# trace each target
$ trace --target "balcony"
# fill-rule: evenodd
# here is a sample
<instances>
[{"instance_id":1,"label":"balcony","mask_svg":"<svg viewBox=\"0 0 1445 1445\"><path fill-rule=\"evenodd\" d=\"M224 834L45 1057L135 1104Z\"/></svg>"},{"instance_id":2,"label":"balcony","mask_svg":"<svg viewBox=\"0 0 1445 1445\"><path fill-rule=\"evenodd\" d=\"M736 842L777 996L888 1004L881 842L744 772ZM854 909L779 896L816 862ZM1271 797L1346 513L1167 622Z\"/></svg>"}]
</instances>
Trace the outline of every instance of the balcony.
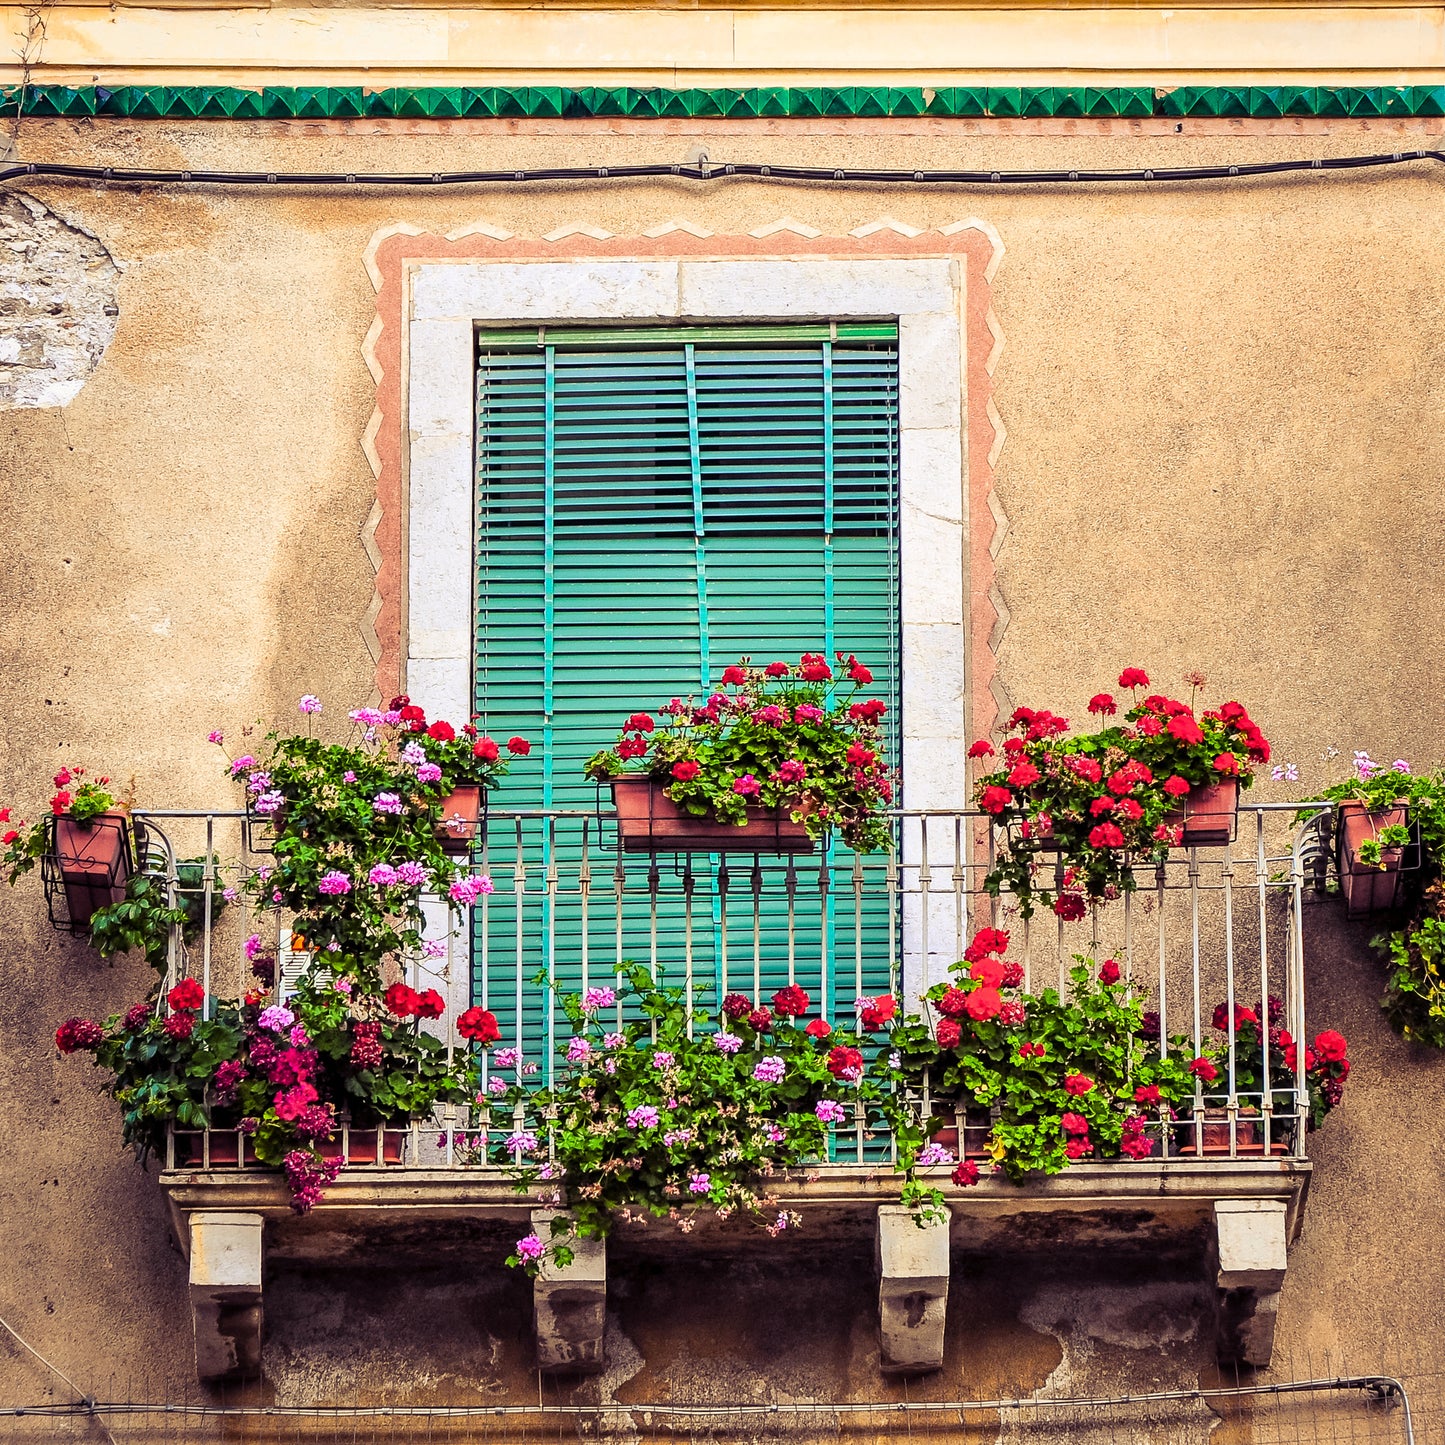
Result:
<instances>
[{"instance_id":1,"label":"balcony","mask_svg":"<svg viewBox=\"0 0 1445 1445\"><path fill-rule=\"evenodd\" d=\"M1130 986L1157 1015L1159 1036L1211 1037L1213 1008L1275 999L1291 1035L1306 1037L1302 920L1318 855L1317 829L1293 826L1294 804L1243 806L1235 844L1175 851L1131 893L1070 923L1045 913L1025 922L1009 899L982 891L999 840L983 815L901 810L892 855L635 855L620 851L608 816L574 812L493 813L477 858L496 886L474 912L470 934L451 929L440 904L432 912L440 957L414 965L413 987L436 987L448 998L447 1020L476 1000L498 1012L504 1039L547 1076L570 1027L535 980L540 969L574 987L609 981L619 960L644 961L709 1009L731 988L760 995L788 981L806 987L828 1018L846 1016L858 994L896 990L912 1002L960 956L975 928L1010 927L1029 989L1066 985L1073 955L1114 956ZM947 1225L922 1230L900 1208L892 1138L861 1112L833 1129L826 1159L774 1189L779 1208L798 1212L802 1239L878 1257L884 1367L907 1372L938 1363L952 1257L1071 1246L1152 1259L1173 1251L1210 1259L1220 1291L1220 1354L1267 1364L1288 1245L1299 1231L1308 1183L1303 1079L1263 1079L1251 1092L1236 1076L1237 1046L1228 1030L1228 1071L1173 1122L1151 1122L1149 1158L1075 1164L1059 1175L1016 1185L986 1169L977 1187L949 1191ZM549 1138L548 1118L449 1107L404 1129L344 1131L335 1149L349 1162L313 1213L296 1219L280 1175L249 1162L246 1138L233 1131L172 1131L160 1179L190 1261L200 1373L218 1377L259 1361L262 1241L272 1261L361 1259L377 1240L420 1225L490 1259L562 1201L522 1196L487 1152L521 1124ZM187 904L198 927L171 936L170 975L198 975L209 993L241 990L240 940L254 928L287 937L283 919L250 917L220 895L238 871L265 865L240 813L136 810L147 836L146 866ZM776 1250L758 1231L709 1219L686 1235L661 1224L621 1223L607 1244L585 1241L568 1270L545 1269L537 1284L539 1364L556 1371L599 1367L607 1253L660 1257ZM962 1131L960 1152L979 1158L988 1120ZM915 1105L926 1117L934 1106L926 1076ZM948 1188L947 1167L920 1172Z\"/></svg>"}]
</instances>

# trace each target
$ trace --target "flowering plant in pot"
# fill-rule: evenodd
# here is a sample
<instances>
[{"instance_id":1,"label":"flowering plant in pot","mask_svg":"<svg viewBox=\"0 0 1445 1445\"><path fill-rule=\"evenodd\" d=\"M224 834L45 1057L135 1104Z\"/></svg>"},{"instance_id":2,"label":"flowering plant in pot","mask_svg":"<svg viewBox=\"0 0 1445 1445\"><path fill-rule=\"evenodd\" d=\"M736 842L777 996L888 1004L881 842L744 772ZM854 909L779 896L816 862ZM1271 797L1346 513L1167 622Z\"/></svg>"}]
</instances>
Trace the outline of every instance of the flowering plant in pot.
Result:
<instances>
[{"instance_id":1,"label":"flowering plant in pot","mask_svg":"<svg viewBox=\"0 0 1445 1445\"><path fill-rule=\"evenodd\" d=\"M1214 777L1236 788L1252 780L1255 762L1267 759L1270 747L1239 703L1195 716L1193 706L1152 693L1128 708L1121 724L1108 721L1120 712L1113 694L1098 693L1087 706L1100 722L1097 731L1070 734L1069 721L1048 711L1020 707L1009 717L1000 765L975 781L976 804L1008 831L998 860L983 884L992 895L1010 891L1026 919L1040 901L1065 919L1083 918L1089 902L1108 901L1136 887L1134 869L1175 844L1206 841L1178 811ZM1131 667L1120 674L1119 685L1138 691L1149 685L1145 672ZM968 751L973 760L999 756L992 742L979 739Z\"/></svg>"},{"instance_id":2,"label":"flowering plant in pot","mask_svg":"<svg viewBox=\"0 0 1445 1445\"><path fill-rule=\"evenodd\" d=\"M511 758L531 751L525 739L512 738L504 750L469 723L458 730L442 719L428 722L422 709L400 696L387 711L363 708L349 714L353 730L345 742L326 742L313 734L321 703L309 695L299 705L309 724L305 734L271 733L260 757L247 753L230 760L229 771L245 788L249 810L275 825L274 862L254 870L245 883L260 907L285 907L295 915L294 929L307 944L343 954L374 984L382 958L411 956L422 949L422 891L438 892L458 911L492 888L488 879L471 877L465 862L454 861L443 813L457 787L494 788ZM219 730L210 739L224 747Z\"/></svg>"},{"instance_id":3,"label":"flowering plant in pot","mask_svg":"<svg viewBox=\"0 0 1445 1445\"><path fill-rule=\"evenodd\" d=\"M1322 790L1315 800L1335 802L1335 857L1338 886L1345 899L1348 917L1362 917L1399 907L1410 901L1407 886L1411 872L1429 878L1432 864L1445 855L1445 773L1415 773L1404 758L1387 767L1372 760L1366 751L1354 753L1353 775Z\"/></svg>"},{"instance_id":4,"label":"flowering plant in pot","mask_svg":"<svg viewBox=\"0 0 1445 1445\"><path fill-rule=\"evenodd\" d=\"M87 1051L110 1077L107 1089L122 1107L122 1137L142 1158L163 1153L168 1130L235 1130L250 1161L284 1169L298 1213L311 1207L344 1164L334 1144L343 1121L357 1128L401 1127L467 1095L473 1065L465 1052L449 1058L445 1042L420 1028L421 1020L441 1017L445 1003L435 991L420 993L395 983L383 993L366 993L347 972L319 966L310 970L284 1004L271 1001L267 987L255 987L241 999L206 998L199 981L183 978L166 996L163 1010L142 1002L104 1022L71 1018L57 1029L56 1046L64 1053ZM496 1018L474 1008L458 1018L458 1032L484 1046L497 1037ZM212 1140L212 1161L225 1151L224 1135ZM242 1162L234 1142L224 1162ZM260 974L268 973L267 960L257 955Z\"/></svg>"},{"instance_id":5,"label":"flowering plant in pot","mask_svg":"<svg viewBox=\"0 0 1445 1445\"><path fill-rule=\"evenodd\" d=\"M1296 1109L1296 1071L1300 1062L1298 1041L1283 1027L1284 1007L1280 999L1272 995L1251 1007L1235 1003L1233 1023L1233 1070L1235 1098L1240 1101L1242 1114L1260 1114L1268 1093L1268 1106L1274 1117L1272 1143L1289 1135ZM1321 1126L1329 1113L1341 1102L1350 1068L1345 1037L1334 1030L1322 1030L1303 1051L1303 1071L1307 1093L1305 1125L1311 1131ZM1205 1049L1216 1066L1216 1078L1202 1080L1206 1115L1222 1116L1228 1100L1230 1012L1227 1000L1216 1005L1210 1023L1220 1038ZM1255 1126L1241 1120L1237 1135L1239 1143L1258 1144ZM1219 1144L1229 1149L1228 1122L1223 1125ZM1179 1132L1188 1141L1192 1128L1186 1124ZM1207 1151L1210 1125L1204 1125Z\"/></svg>"},{"instance_id":6,"label":"flowering plant in pot","mask_svg":"<svg viewBox=\"0 0 1445 1445\"><path fill-rule=\"evenodd\" d=\"M62 767L54 777L55 791L49 802L49 814L33 824L22 823L0 834L0 866L6 867L11 885L40 862L53 923L76 932L88 931L95 911L123 900L134 869L133 827L129 815L129 804L110 791L109 777L88 778L84 767ZM9 823L11 808L0 809L0 825ZM57 906L63 898L64 912L57 913Z\"/></svg>"},{"instance_id":7,"label":"flowering plant in pot","mask_svg":"<svg viewBox=\"0 0 1445 1445\"><path fill-rule=\"evenodd\" d=\"M815 1018L803 1024L812 1004L804 990L792 985L773 994L772 1005L730 993L716 1012L689 1011L683 991L653 980L645 968L622 965L617 985L558 995L573 1036L562 1046L553 1084L531 1089L516 1049L498 1050L487 1091L494 1111L551 1119L551 1136L521 1127L490 1147L490 1158L508 1169L521 1191L536 1192L565 1207L547 1240L530 1233L519 1240L508 1262L534 1274L547 1256L564 1265L572 1258L571 1238L605 1236L616 1218L633 1212L672 1220L686 1232L701 1214L751 1218L775 1236L799 1223L797 1215L779 1207L771 1184L810 1161L826 1158L829 1128L851 1126L874 1099L856 1034Z\"/></svg>"},{"instance_id":8,"label":"flowering plant in pot","mask_svg":"<svg viewBox=\"0 0 1445 1445\"><path fill-rule=\"evenodd\" d=\"M1150 1115L1161 1116L1193 1092L1192 1064L1175 1043L1160 1057L1157 1040L1148 1036L1142 1002L1132 996L1116 961L1076 958L1067 999L1051 988L1035 994L1022 991L1023 968L1005 958L1009 934L987 927L976 934L951 983L935 985L923 996L938 1015L936 1024L911 1016L896 1023L890 1033L891 1054L880 1055L874 1072L895 1086L915 1084L926 1068L934 1094L990 1111L994 1120L985 1152L995 1167L1017 1182L1032 1174L1054 1175L1076 1160L1124 1155L1144 1159L1156 1150ZM954 1170L953 1183L966 1186L978 1180L978 1164L963 1159ZM952 1164L931 1145L903 1164Z\"/></svg>"},{"instance_id":9,"label":"flowering plant in pot","mask_svg":"<svg viewBox=\"0 0 1445 1445\"><path fill-rule=\"evenodd\" d=\"M872 673L854 657L837 654L840 676L821 654L805 654L798 664L776 661L757 668L746 658L724 670L720 687L701 703L676 697L661 711L661 724L650 713L634 713L625 721L617 745L593 756L586 765L587 775L600 782L623 783L632 778L649 779L676 812L723 826L697 836L712 848L738 846L728 835L753 823L755 834L768 813L779 820L775 840L796 848L834 831L856 852L884 851L891 847L891 829L884 811L894 796L894 778L883 757L880 725L887 706L878 699L859 700L858 693L872 682ZM673 847L653 825L643 846Z\"/></svg>"}]
</instances>

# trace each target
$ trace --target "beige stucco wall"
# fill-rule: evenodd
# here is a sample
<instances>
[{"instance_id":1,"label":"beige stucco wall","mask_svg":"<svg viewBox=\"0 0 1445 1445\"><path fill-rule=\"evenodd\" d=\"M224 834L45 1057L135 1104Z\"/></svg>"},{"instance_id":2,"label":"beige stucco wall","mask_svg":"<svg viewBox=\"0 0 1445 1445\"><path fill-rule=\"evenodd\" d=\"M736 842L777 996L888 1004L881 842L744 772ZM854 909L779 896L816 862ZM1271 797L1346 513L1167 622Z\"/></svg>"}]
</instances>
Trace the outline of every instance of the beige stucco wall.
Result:
<instances>
[{"instance_id":1,"label":"beige stucco wall","mask_svg":"<svg viewBox=\"0 0 1445 1445\"><path fill-rule=\"evenodd\" d=\"M115 339L68 407L0 411L2 800L34 809L61 760L135 776L138 799L162 807L230 804L206 731L284 715L304 690L340 704L367 696L372 668L359 631L373 579L359 536L375 487L359 443L375 393L359 351L376 303L360 257L377 227L401 220L442 234L476 218L531 238L579 221L625 236L681 215L718 234L740 234L785 215L839 236L886 213L922 229L978 214L996 227L1007 248L992 294L1006 343L994 380L1007 435L996 482L1011 525L997 565L1011 619L1000 649L1001 677L1014 699L1071 712L1129 662L1169 681L1197 666L1220 692L1242 697L1310 788L1340 769L1320 759L1330 747L1439 762L1445 609L1438 583L1445 445L1439 424L1445 339L1436 173L1419 169L1191 187L1110 186L988 192L767 184L588 184L386 195L33 185L29 193L105 245L118 269ZM157 1391L189 1370L184 1268L154 1184L117 1151L114 1115L79 1059L58 1059L49 1040L59 1017L125 1006L149 980L138 960L103 962L45 927L35 881L0 896L8 969L1 995L0 1313L85 1388ZM896 166L1159 166L1411 146L1409 126L1136 127L865 124L718 126L339 125L26 121L19 137L23 157L178 167L434 170L677 159L706 138L714 158ZM1312 1023L1342 1028L1357 1064L1345 1105L1311 1146L1316 1165L1304 1235L1292 1258L1280 1326L1281 1369L1301 1374L1331 1351L1353 1369L1394 1368L1445 1308L1431 1191L1445 1134L1437 1104L1445 1063L1406 1049L1376 1016L1379 973L1359 928L1317 906L1306 937ZM290 1399L390 1385L405 1395L529 1397L523 1296L495 1268L460 1287L452 1273L282 1280L271 1293L270 1369ZM1140 1278L1136 1264L1065 1280L1044 1260L982 1290L998 1320L955 1311L945 1392L984 1393L1013 1378L1036 1389L1070 1349L1075 1387L1199 1377L1208 1341L1178 1332L1197 1283L1167 1279L1127 1302L1105 1292ZM771 1365L791 1390L887 1395L867 1365L868 1291L813 1257L827 1303L759 1339L746 1326L771 1311L766 1279L714 1280L707 1311L675 1272L640 1276L614 1325L640 1360L633 1398L696 1380L710 1359L718 1390ZM54 1385L32 1359L0 1342L0 1400L39 1399Z\"/></svg>"}]
</instances>

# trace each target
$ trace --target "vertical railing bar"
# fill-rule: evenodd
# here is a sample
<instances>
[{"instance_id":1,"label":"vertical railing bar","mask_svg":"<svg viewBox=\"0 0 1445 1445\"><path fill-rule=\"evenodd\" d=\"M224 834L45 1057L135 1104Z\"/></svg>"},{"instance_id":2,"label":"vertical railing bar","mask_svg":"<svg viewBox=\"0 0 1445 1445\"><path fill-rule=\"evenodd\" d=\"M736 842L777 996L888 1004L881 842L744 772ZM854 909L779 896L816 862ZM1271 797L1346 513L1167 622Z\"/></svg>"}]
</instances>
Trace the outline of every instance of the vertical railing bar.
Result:
<instances>
[{"instance_id":1,"label":"vertical railing bar","mask_svg":"<svg viewBox=\"0 0 1445 1445\"><path fill-rule=\"evenodd\" d=\"M1193 1017L1193 1048L1195 1058L1202 1053L1202 1014L1201 977L1199 867L1197 847L1189 847L1188 852L1188 883L1191 910ZM1196 1141L1200 1156L1203 1157L1203 1115L1204 1109L1202 1081L1196 1080Z\"/></svg>"},{"instance_id":2,"label":"vertical railing bar","mask_svg":"<svg viewBox=\"0 0 1445 1445\"><path fill-rule=\"evenodd\" d=\"M1167 952L1164 909L1165 903L1166 864L1161 860L1156 866L1155 873L1157 928L1158 996L1158 1043L1160 1059L1168 1058L1167 974ZM1163 1132L1162 1152L1167 1158L1172 1141L1170 1131L1166 1128Z\"/></svg>"},{"instance_id":3,"label":"vertical railing bar","mask_svg":"<svg viewBox=\"0 0 1445 1445\"><path fill-rule=\"evenodd\" d=\"M955 899L955 959L963 958L967 933L965 892L967 883L964 852L966 835L963 814L957 814L954 818L954 861L953 876Z\"/></svg>"},{"instance_id":4,"label":"vertical railing bar","mask_svg":"<svg viewBox=\"0 0 1445 1445\"><path fill-rule=\"evenodd\" d=\"M902 907L902 890L899 859L906 831L900 822L896 839L897 847L887 854L884 877L887 906L888 954L891 991L898 993L901 989L900 962L900 918ZM857 964L858 989L861 993L862 964L861 949ZM913 1000L905 1000L906 1004L911 1006Z\"/></svg>"},{"instance_id":5,"label":"vertical railing bar","mask_svg":"<svg viewBox=\"0 0 1445 1445\"><path fill-rule=\"evenodd\" d=\"M687 1038L692 1039L694 1035L693 1011L694 1005L694 966L693 911L695 880L692 863L692 854L684 854L683 890L684 896L684 985L687 1016Z\"/></svg>"},{"instance_id":6,"label":"vertical railing bar","mask_svg":"<svg viewBox=\"0 0 1445 1445\"><path fill-rule=\"evenodd\" d=\"M832 1017L828 1007L830 996L830 959L834 921L833 917L830 863L832 846L830 842L820 853L818 881L820 890L820 910L823 926L820 930L819 990L820 1006L826 1016Z\"/></svg>"},{"instance_id":7,"label":"vertical railing bar","mask_svg":"<svg viewBox=\"0 0 1445 1445\"><path fill-rule=\"evenodd\" d=\"M719 938L719 990L716 1003L720 1004L729 991L729 942L727 912L727 900L731 877L726 854L720 854L716 873Z\"/></svg>"},{"instance_id":8,"label":"vertical railing bar","mask_svg":"<svg viewBox=\"0 0 1445 1445\"><path fill-rule=\"evenodd\" d=\"M514 980L518 1062L518 1074L521 1078L521 1065L525 1061L526 1051L524 1019L524 965L525 947L524 924L524 902L526 881L523 830L523 820L520 815L514 818L515 850L513 869L513 883L515 918ZM551 1064L549 1054L548 1058L549 1084Z\"/></svg>"},{"instance_id":9,"label":"vertical railing bar","mask_svg":"<svg viewBox=\"0 0 1445 1445\"><path fill-rule=\"evenodd\" d=\"M863 940L863 897L866 878L861 854L855 852L852 873L854 900L854 998L862 996L864 983ZM890 994L896 993L894 976L896 965L890 948L888 981ZM888 904L891 911L891 898Z\"/></svg>"},{"instance_id":10,"label":"vertical railing bar","mask_svg":"<svg viewBox=\"0 0 1445 1445\"><path fill-rule=\"evenodd\" d=\"M791 987L796 981L796 909L797 875L794 855L790 853L786 857L784 880L786 899L787 982Z\"/></svg>"},{"instance_id":11,"label":"vertical railing bar","mask_svg":"<svg viewBox=\"0 0 1445 1445\"><path fill-rule=\"evenodd\" d=\"M1236 984L1235 975L1232 882L1234 872L1230 842L1226 839L1221 867L1221 878L1223 893L1225 949L1226 996L1228 1031L1228 1097L1230 1158L1237 1158L1240 1105L1237 1084ZM1268 1040L1267 1021L1259 1023L1262 1044L1267 1054Z\"/></svg>"},{"instance_id":12,"label":"vertical railing bar","mask_svg":"<svg viewBox=\"0 0 1445 1445\"><path fill-rule=\"evenodd\" d=\"M581 987L584 995L590 985L590 909L591 863L590 855L591 837L590 831L592 819L584 816L582 823L580 858L578 877Z\"/></svg>"},{"instance_id":13,"label":"vertical railing bar","mask_svg":"<svg viewBox=\"0 0 1445 1445\"><path fill-rule=\"evenodd\" d=\"M558 888L558 871L556 849L556 818L553 814L545 820L544 841L546 859L544 876L545 896L545 949L547 985L546 992L547 1005L546 1028L549 1084L552 1078L552 1063L556 1050L556 994L554 985L558 982L556 963L556 923Z\"/></svg>"},{"instance_id":14,"label":"vertical railing bar","mask_svg":"<svg viewBox=\"0 0 1445 1445\"><path fill-rule=\"evenodd\" d=\"M755 1002L761 1002L761 900L763 888L763 876L760 855L754 853L750 881L753 903L753 985L752 996Z\"/></svg>"},{"instance_id":15,"label":"vertical railing bar","mask_svg":"<svg viewBox=\"0 0 1445 1445\"><path fill-rule=\"evenodd\" d=\"M211 1019L213 1010L211 973L212 953L213 894L215 873L214 814L207 814L205 832L205 856L203 868L203 920L202 951L203 1019Z\"/></svg>"},{"instance_id":16,"label":"vertical railing bar","mask_svg":"<svg viewBox=\"0 0 1445 1445\"><path fill-rule=\"evenodd\" d=\"M929 817L926 812L919 816L919 864L917 872L920 904L920 976L926 989L932 980L930 924L931 902L931 865L929 839Z\"/></svg>"}]
</instances>

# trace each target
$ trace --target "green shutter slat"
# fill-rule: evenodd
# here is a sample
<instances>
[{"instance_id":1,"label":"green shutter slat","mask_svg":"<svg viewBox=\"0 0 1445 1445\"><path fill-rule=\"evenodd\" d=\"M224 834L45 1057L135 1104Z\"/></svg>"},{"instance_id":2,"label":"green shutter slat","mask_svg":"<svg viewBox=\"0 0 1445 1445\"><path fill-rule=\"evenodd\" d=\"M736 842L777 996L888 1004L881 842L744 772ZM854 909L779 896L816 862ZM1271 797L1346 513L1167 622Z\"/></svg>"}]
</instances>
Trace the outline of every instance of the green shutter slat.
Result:
<instances>
[{"instance_id":1,"label":"green shutter slat","mask_svg":"<svg viewBox=\"0 0 1445 1445\"><path fill-rule=\"evenodd\" d=\"M889 705L890 751L897 757L897 390L895 326L692 328L630 332L568 331L483 333L478 362L476 701L481 722L496 735L545 733L546 745L515 765L497 806L591 808L594 791L580 771L587 756L610 742L625 711L697 691L744 651L762 662L839 642L870 662ZM516 833L493 827L486 854L498 886L476 928L476 987L509 1035L519 1028L529 1057L540 1061L556 1022L549 1000L529 981L550 957L564 986L578 984L584 942L593 978L608 974L615 956L610 857L593 851L592 911L585 938L576 886L577 838L570 833L551 846L539 820L527 819L520 957L512 877ZM826 1017L848 1008L860 979L865 989L888 988L898 927L883 900L884 859L863 860L870 884L860 920L847 882L852 857L839 850L832 892L819 896L817 857L797 859L797 937L813 940L791 958L794 969L827 976ZM701 1003L713 1008L722 985L754 987L748 859L731 867L727 960L723 960L716 860L698 858L693 960ZM790 961L780 899L788 863L765 859L767 884L756 970L764 994L787 982ZM678 978L683 965L681 885L669 859L660 865L657 962ZM632 859L627 870L627 936L640 960L648 948L645 860ZM562 890L549 910L539 866L550 857Z\"/></svg>"},{"instance_id":2,"label":"green shutter slat","mask_svg":"<svg viewBox=\"0 0 1445 1445\"><path fill-rule=\"evenodd\" d=\"M479 329L476 334L479 348L490 348L583 346L594 350L609 347L650 347L658 345L715 344L738 346L792 342L851 341L873 341L894 342L897 338L897 322L872 322L785 326L602 328L525 328Z\"/></svg>"}]
</instances>

